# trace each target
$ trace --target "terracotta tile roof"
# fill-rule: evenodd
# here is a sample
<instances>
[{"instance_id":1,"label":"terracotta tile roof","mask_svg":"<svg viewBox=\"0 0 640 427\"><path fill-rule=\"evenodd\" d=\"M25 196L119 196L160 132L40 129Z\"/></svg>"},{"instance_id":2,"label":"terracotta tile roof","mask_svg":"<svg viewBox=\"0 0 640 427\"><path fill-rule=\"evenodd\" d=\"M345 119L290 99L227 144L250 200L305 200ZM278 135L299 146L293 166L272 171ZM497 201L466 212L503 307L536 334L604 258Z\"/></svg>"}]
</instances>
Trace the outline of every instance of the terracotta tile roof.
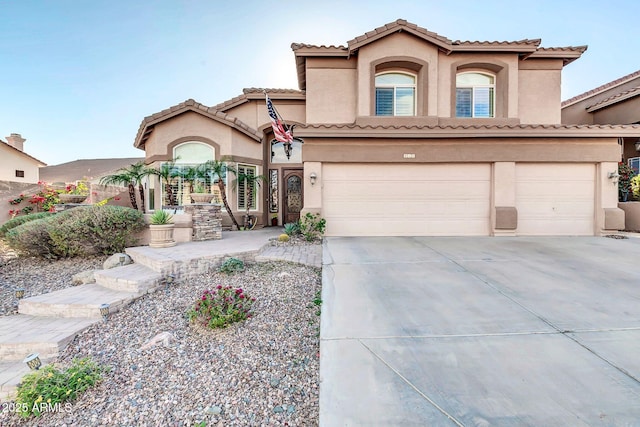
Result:
<instances>
[{"instance_id":1,"label":"terracotta tile roof","mask_svg":"<svg viewBox=\"0 0 640 427\"><path fill-rule=\"evenodd\" d=\"M497 125L481 124L455 125L369 125L347 124L299 124L297 128L299 136L304 137L318 136L329 137L370 137L405 138L409 137L428 138L457 137L530 137L552 136L563 137L618 137L623 136L640 137L640 125L577 125L555 124L501 124Z\"/></svg>"},{"instance_id":2,"label":"terracotta tile roof","mask_svg":"<svg viewBox=\"0 0 640 427\"><path fill-rule=\"evenodd\" d=\"M7 142L0 140L0 143L4 143L6 147L7 147L17 153L32 160L37 163L39 167L47 166L47 164L28 154L8 144Z\"/></svg>"},{"instance_id":3,"label":"terracotta tile roof","mask_svg":"<svg viewBox=\"0 0 640 427\"><path fill-rule=\"evenodd\" d=\"M451 43L454 45L461 46L484 46L488 47L501 46L514 46L529 45L537 47L541 43L541 39L525 39L517 41L463 41L457 40Z\"/></svg>"},{"instance_id":4,"label":"terracotta tile roof","mask_svg":"<svg viewBox=\"0 0 640 427\"><path fill-rule=\"evenodd\" d=\"M340 45L336 46L337 45L328 45L330 46L322 45L316 45L301 43L292 43L290 48L294 51L305 49L332 51L332 52L336 51L340 52L341 51L347 52L348 48L344 46Z\"/></svg>"},{"instance_id":5,"label":"terracotta tile roof","mask_svg":"<svg viewBox=\"0 0 640 427\"><path fill-rule=\"evenodd\" d=\"M608 106L631 98L640 95L640 85L630 89L616 94L594 104L589 106L586 108L587 112L593 112Z\"/></svg>"},{"instance_id":6,"label":"terracotta tile roof","mask_svg":"<svg viewBox=\"0 0 640 427\"><path fill-rule=\"evenodd\" d=\"M349 51L352 52L369 43L392 33L400 31L406 31L422 38L427 39L435 44L443 47L450 46L453 42L449 39L439 35L424 28L418 26L403 19L399 19L395 21L384 25L357 37L347 42Z\"/></svg>"},{"instance_id":7,"label":"terracotta tile roof","mask_svg":"<svg viewBox=\"0 0 640 427\"><path fill-rule=\"evenodd\" d=\"M264 99L264 91L266 91L272 99L305 99L306 95L305 91L293 89L260 88L259 88L243 88L243 94L211 107L212 109L224 112L228 110L251 100L260 99Z\"/></svg>"},{"instance_id":8,"label":"terracotta tile roof","mask_svg":"<svg viewBox=\"0 0 640 427\"><path fill-rule=\"evenodd\" d=\"M606 90L622 84L627 82L640 76L640 70L634 72L615 80L600 86L566 100L561 103L562 107L565 107L602 92Z\"/></svg>"},{"instance_id":9,"label":"terracotta tile roof","mask_svg":"<svg viewBox=\"0 0 640 427\"><path fill-rule=\"evenodd\" d=\"M228 115L223 112L199 103L192 99L189 99L181 103L144 118L137 133L134 143L134 147L143 149L146 141L156 124L175 116L191 111L198 113L234 128L257 141L261 141L263 135L240 120L234 117Z\"/></svg>"}]
</instances>

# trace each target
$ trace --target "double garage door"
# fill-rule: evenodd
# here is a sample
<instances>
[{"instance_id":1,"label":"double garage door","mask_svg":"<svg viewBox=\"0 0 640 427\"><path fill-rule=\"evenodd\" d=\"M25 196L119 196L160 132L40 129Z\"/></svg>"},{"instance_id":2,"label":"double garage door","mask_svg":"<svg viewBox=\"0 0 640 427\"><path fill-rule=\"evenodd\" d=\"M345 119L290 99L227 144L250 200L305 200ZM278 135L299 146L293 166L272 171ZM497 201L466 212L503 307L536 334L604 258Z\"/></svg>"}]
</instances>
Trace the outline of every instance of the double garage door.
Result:
<instances>
[{"instance_id":1,"label":"double garage door","mask_svg":"<svg viewBox=\"0 0 640 427\"><path fill-rule=\"evenodd\" d=\"M324 164L322 176L323 188L323 215L327 221L327 236L485 236L491 233L490 213L492 181L491 164ZM517 235L594 235L594 188L595 164L517 164L515 185L518 216Z\"/></svg>"}]
</instances>

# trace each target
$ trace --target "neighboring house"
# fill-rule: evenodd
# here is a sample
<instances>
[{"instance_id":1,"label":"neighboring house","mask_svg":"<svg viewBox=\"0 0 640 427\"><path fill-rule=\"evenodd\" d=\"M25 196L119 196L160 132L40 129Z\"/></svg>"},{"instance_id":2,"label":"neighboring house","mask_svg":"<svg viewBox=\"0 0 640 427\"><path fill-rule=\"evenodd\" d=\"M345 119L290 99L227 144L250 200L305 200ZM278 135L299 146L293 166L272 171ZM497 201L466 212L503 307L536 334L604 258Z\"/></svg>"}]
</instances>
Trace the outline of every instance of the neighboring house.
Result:
<instances>
[{"instance_id":1,"label":"neighboring house","mask_svg":"<svg viewBox=\"0 0 640 427\"><path fill-rule=\"evenodd\" d=\"M47 165L46 164L24 152L24 143L26 139L22 138L20 134L13 133L6 138L6 142L0 141L0 181L5 181L30 184L36 184L39 180L39 168Z\"/></svg>"},{"instance_id":2,"label":"neighboring house","mask_svg":"<svg viewBox=\"0 0 640 427\"><path fill-rule=\"evenodd\" d=\"M573 124L640 124L640 70L639 70L567 100L562 103L562 123ZM640 173L640 140L636 137L620 138L622 156L621 160L628 163L636 172Z\"/></svg>"},{"instance_id":3,"label":"neighboring house","mask_svg":"<svg viewBox=\"0 0 640 427\"><path fill-rule=\"evenodd\" d=\"M266 90L287 124L296 124L294 135L305 143L294 142L290 158L283 156L282 143L272 144L273 136L262 89L245 89L242 95L211 108L190 100L143 119L133 146L145 150L146 163L156 166L176 158L183 165L196 164L209 159L226 159L243 170L269 177L250 208L263 225L275 214L281 224L297 219L301 212L319 212L327 221L327 235L600 235L624 227L624 214L617 206L617 186L610 174L616 171L620 155L618 138L639 138L640 126L561 125L560 81L563 67L580 57L587 46L541 48L539 39L501 42L454 41L400 19L348 41L347 46L318 46L293 43L300 90ZM245 208L242 189L233 188L227 175L230 205L241 215ZM147 188L154 193L150 207L166 204L164 188L158 180L152 180ZM174 190L184 195L184 183L176 182Z\"/></svg>"}]
</instances>

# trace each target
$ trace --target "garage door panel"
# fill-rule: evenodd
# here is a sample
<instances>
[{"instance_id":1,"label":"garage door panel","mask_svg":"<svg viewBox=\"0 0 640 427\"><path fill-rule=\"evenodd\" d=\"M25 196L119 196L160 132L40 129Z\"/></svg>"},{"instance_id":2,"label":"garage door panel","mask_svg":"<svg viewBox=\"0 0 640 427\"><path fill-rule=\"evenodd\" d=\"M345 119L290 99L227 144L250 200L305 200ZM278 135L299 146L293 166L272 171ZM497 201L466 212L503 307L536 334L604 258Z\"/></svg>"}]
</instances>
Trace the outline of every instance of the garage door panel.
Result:
<instances>
[{"instance_id":1,"label":"garage door panel","mask_svg":"<svg viewBox=\"0 0 640 427\"><path fill-rule=\"evenodd\" d=\"M522 235L594 235L595 164L517 164L516 169L516 205L518 212L518 223L517 234Z\"/></svg>"},{"instance_id":2,"label":"garage door panel","mask_svg":"<svg viewBox=\"0 0 640 427\"><path fill-rule=\"evenodd\" d=\"M489 164L447 165L342 165L325 165L323 169L323 214L327 221L327 235L489 235L490 173Z\"/></svg>"}]
</instances>

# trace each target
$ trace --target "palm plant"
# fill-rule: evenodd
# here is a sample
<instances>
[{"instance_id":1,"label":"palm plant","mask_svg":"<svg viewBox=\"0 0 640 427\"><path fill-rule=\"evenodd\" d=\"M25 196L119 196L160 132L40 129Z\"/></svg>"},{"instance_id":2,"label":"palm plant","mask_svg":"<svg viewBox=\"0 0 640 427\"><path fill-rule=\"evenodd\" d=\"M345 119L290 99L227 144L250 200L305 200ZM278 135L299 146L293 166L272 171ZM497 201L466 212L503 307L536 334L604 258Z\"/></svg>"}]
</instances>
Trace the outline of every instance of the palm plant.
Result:
<instances>
[{"instance_id":1,"label":"palm plant","mask_svg":"<svg viewBox=\"0 0 640 427\"><path fill-rule=\"evenodd\" d=\"M137 184L141 202L142 213L146 213L143 183L142 182L145 177L154 173L154 169L149 168L141 161L126 168L121 168L113 174L104 176L100 180L101 185L120 185L127 186L132 207L138 211L138 206L135 193L135 187Z\"/></svg>"},{"instance_id":2,"label":"palm plant","mask_svg":"<svg viewBox=\"0 0 640 427\"><path fill-rule=\"evenodd\" d=\"M229 205L226 194L225 178L227 171L237 175L237 171L232 167L219 160L210 160L205 163L203 167L207 169L210 173L213 181L217 179L217 183L219 188L222 201L231 220L236 229L241 229Z\"/></svg>"},{"instance_id":3,"label":"palm plant","mask_svg":"<svg viewBox=\"0 0 640 427\"><path fill-rule=\"evenodd\" d=\"M197 167L193 166L187 166L182 169L179 174L183 181L184 182L188 183L188 190L190 194L194 192L194 182L196 181L198 174ZM193 203L193 200L190 201Z\"/></svg>"},{"instance_id":4,"label":"palm plant","mask_svg":"<svg viewBox=\"0 0 640 427\"><path fill-rule=\"evenodd\" d=\"M246 212L244 219L244 223L245 229L250 227L250 219L251 221L250 210L253 200L254 189L260 187L262 182L266 181L266 177L263 175L255 175L252 170L247 170L243 171L233 171L236 176L233 184L234 188L238 188L243 183L244 198L245 202Z\"/></svg>"},{"instance_id":5,"label":"palm plant","mask_svg":"<svg viewBox=\"0 0 640 427\"><path fill-rule=\"evenodd\" d=\"M162 180L167 193L167 201L170 206L176 206L177 202L171 183L173 179L180 175L180 172L174 162L178 159L174 159L169 162L162 164L159 169L154 170L153 174L157 176Z\"/></svg>"}]
</instances>

